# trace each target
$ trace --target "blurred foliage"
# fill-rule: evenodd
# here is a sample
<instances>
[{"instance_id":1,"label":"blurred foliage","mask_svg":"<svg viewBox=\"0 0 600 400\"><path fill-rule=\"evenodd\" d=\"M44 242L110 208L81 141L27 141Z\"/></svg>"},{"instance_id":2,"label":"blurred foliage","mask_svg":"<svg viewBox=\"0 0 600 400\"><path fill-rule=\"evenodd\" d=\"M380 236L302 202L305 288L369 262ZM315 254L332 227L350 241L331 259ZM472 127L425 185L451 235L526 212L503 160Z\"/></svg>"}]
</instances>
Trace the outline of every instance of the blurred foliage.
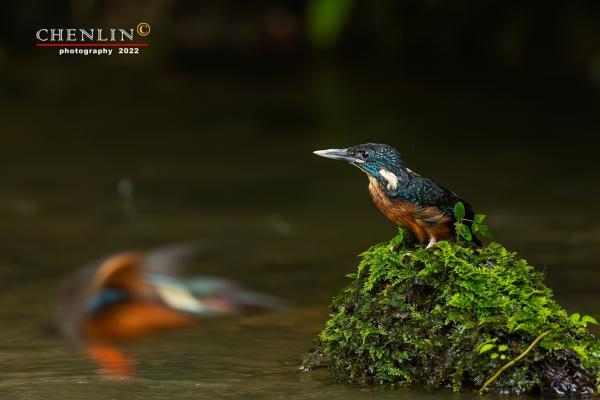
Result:
<instances>
[{"instance_id":1,"label":"blurred foliage","mask_svg":"<svg viewBox=\"0 0 600 400\"><path fill-rule=\"evenodd\" d=\"M354 1L352 0L311 0L309 4L307 12L307 27L311 40L315 46L326 48L336 44L342 31L346 24Z\"/></svg>"}]
</instances>

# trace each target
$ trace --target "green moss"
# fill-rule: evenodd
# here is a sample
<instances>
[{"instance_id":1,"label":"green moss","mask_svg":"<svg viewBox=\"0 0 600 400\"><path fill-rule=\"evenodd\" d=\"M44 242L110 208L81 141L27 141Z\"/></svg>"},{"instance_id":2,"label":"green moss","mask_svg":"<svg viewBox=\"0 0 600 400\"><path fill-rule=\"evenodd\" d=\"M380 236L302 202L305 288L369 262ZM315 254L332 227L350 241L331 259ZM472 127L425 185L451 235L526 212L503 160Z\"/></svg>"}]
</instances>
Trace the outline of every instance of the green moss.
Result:
<instances>
[{"instance_id":1,"label":"green moss","mask_svg":"<svg viewBox=\"0 0 600 400\"><path fill-rule=\"evenodd\" d=\"M374 246L364 253L356 273L350 275L352 282L333 301L331 317L318 337L315 351L305 364L306 370L315 365L315 354L320 353L329 358L329 367L334 380L340 382L366 383L415 384L431 388L451 387L455 390L477 389L505 363L521 354L542 332L551 331L523 360L506 370L487 390L507 394L538 393L567 394L589 394L596 392L600 373L600 342L587 330L586 325L595 322L591 317L574 314L570 316L556 303L549 288L544 285L542 275L525 261L495 242L480 248L464 243L440 242L432 251L403 240L402 231L399 236L386 243Z\"/></svg>"}]
</instances>

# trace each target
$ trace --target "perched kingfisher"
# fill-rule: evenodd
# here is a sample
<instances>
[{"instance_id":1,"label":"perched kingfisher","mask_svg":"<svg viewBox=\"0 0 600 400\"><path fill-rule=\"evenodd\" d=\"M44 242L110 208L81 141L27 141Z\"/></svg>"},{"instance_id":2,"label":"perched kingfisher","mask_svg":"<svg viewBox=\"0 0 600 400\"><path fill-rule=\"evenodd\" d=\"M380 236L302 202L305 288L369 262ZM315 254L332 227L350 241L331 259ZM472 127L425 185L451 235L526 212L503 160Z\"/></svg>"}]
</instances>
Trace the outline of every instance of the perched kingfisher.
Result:
<instances>
[{"instance_id":1,"label":"perched kingfisher","mask_svg":"<svg viewBox=\"0 0 600 400\"><path fill-rule=\"evenodd\" d=\"M431 248L440 240L452 240L455 236L455 226L454 207L457 202L462 202L465 207L465 221L472 221L474 214L470 205L464 199L427 178L423 177L407 168L400 153L394 148L385 144L366 143L343 149L334 149L314 151L317 155L328 158L347 161L367 174L369 181L369 192L376 206L386 217L398 225L413 232L420 243L428 243L426 248ZM480 244L478 239L474 237L473 242Z\"/></svg>"},{"instance_id":2,"label":"perched kingfisher","mask_svg":"<svg viewBox=\"0 0 600 400\"><path fill-rule=\"evenodd\" d=\"M190 326L205 318L251 311L260 311L282 308L282 303L273 297L247 291L227 280L211 277L180 278L175 273L183 257L188 258L189 249L181 246L175 246L147 253L132 251L120 253L80 270L65 283L59 302L58 326L63 334L77 343L82 344L86 353L99 363L103 372L112 377L132 377L134 370L134 361L121 353L114 344L116 341L135 340L160 331Z\"/></svg>"}]
</instances>

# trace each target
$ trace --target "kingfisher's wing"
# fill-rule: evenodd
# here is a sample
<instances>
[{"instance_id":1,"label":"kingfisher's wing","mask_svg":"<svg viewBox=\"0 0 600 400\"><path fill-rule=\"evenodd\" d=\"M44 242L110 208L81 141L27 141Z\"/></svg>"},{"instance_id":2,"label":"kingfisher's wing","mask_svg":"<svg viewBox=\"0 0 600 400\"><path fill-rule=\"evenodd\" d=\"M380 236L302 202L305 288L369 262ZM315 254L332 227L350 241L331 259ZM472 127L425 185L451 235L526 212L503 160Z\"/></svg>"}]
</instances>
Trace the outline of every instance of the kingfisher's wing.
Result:
<instances>
[{"instance_id":1,"label":"kingfisher's wing","mask_svg":"<svg viewBox=\"0 0 600 400\"><path fill-rule=\"evenodd\" d=\"M283 308L283 303L274 297L253 292L244 289L232 282L224 279L206 276L190 278L179 278L168 276L153 274L148 277L162 300L172 308L202 317L215 315L235 313L251 310L260 310L279 309Z\"/></svg>"},{"instance_id":2,"label":"kingfisher's wing","mask_svg":"<svg viewBox=\"0 0 600 400\"><path fill-rule=\"evenodd\" d=\"M464 203L466 209L470 209L470 205L466 201L456 194L431 180L423 177L411 171L411 179L404 185L399 188L399 193L403 200L424 208L435 208L447 216L453 217L453 212L455 204L460 201Z\"/></svg>"},{"instance_id":3,"label":"kingfisher's wing","mask_svg":"<svg viewBox=\"0 0 600 400\"><path fill-rule=\"evenodd\" d=\"M184 242L161 247L153 249L144 254L144 262L143 269L145 273L151 273L172 276L176 276L182 273L187 265L194 259L200 255L208 252L208 250L214 246L210 243Z\"/></svg>"},{"instance_id":4,"label":"kingfisher's wing","mask_svg":"<svg viewBox=\"0 0 600 400\"><path fill-rule=\"evenodd\" d=\"M465 208L465 224L470 227L474 218L474 212L471 205L465 200L455 193L427 178L422 177L414 172L410 171L411 177L410 181L405 185L404 194L410 202L418 205L422 208L416 211L415 218L421 220L427 224L432 225L439 223L444 223L455 220L454 213L454 209L457 202L462 202ZM480 244L479 239L474 236L473 240L476 244Z\"/></svg>"}]
</instances>

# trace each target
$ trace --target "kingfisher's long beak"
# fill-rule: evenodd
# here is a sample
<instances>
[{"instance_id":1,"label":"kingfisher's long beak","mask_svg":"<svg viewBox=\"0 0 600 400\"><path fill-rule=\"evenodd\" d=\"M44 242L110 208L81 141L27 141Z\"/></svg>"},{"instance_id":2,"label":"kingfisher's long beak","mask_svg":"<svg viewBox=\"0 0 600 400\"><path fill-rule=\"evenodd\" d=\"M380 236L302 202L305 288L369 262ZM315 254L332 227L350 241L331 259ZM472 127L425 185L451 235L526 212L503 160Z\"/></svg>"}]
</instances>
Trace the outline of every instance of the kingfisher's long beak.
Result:
<instances>
[{"instance_id":1,"label":"kingfisher's long beak","mask_svg":"<svg viewBox=\"0 0 600 400\"><path fill-rule=\"evenodd\" d=\"M349 154L348 153L347 149L328 149L326 150L319 150L312 152L315 154L327 158L339 160L343 160L352 163L362 163L363 161Z\"/></svg>"}]
</instances>

